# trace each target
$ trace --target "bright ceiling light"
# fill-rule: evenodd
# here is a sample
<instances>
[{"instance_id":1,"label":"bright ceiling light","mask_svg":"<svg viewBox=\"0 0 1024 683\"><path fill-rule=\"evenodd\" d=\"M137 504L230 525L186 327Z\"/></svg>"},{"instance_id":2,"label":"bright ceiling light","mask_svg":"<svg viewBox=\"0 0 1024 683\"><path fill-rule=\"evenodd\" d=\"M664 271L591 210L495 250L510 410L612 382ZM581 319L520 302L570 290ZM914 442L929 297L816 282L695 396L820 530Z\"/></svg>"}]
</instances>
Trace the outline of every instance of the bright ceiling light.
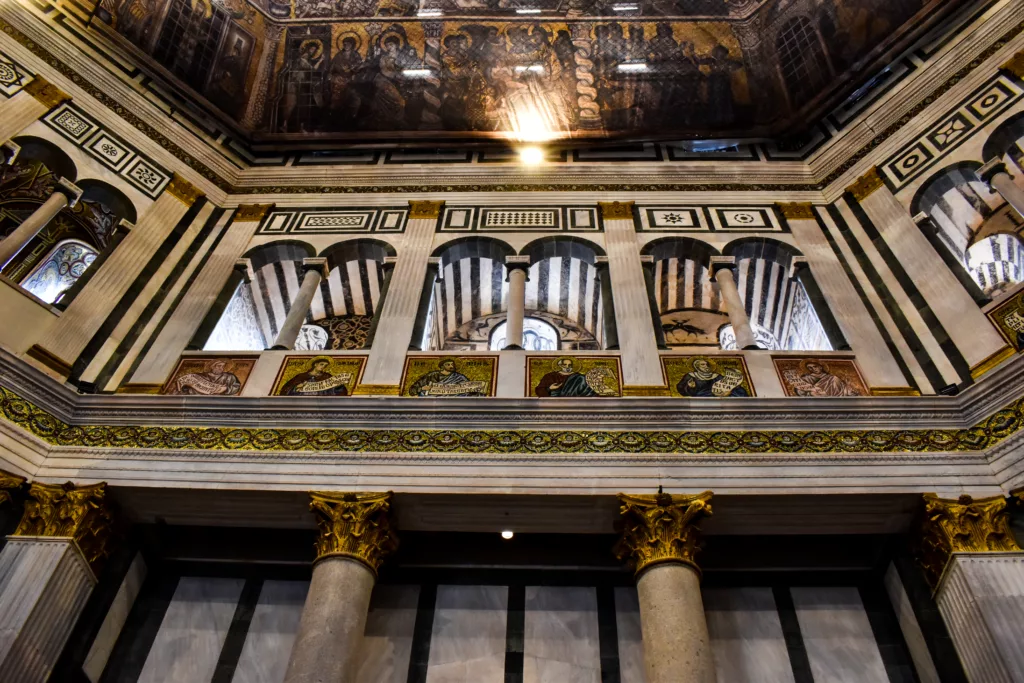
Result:
<instances>
[{"instance_id":1,"label":"bright ceiling light","mask_svg":"<svg viewBox=\"0 0 1024 683\"><path fill-rule=\"evenodd\" d=\"M522 8L516 10L516 13L522 15L529 15L540 14L542 10L535 8Z\"/></svg>"},{"instance_id":2,"label":"bright ceiling light","mask_svg":"<svg viewBox=\"0 0 1024 683\"><path fill-rule=\"evenodd\" d=\"M544 73L544 66L541 64L532 64L528 65L518 65L514 68L516 73L522 73L527 71L535 73Z\"/></svg>"},{"instance_id":3,"label":"bright ceiling light","mask_svg":"<svg viewBox=\"0 0 1024 683\"><path fill-rule=\"evenodd\" d=\"M612 10L618 12L640 11L638 10L640 9L639 5L633 4L618 4L612 6Z\"/></svg>"},{"instance_id":4,"label":"bright ceiling light","mask_svg":"<svg viewBox=\"0 0 1024 683\"><path fill-rule=\"evenodd\" d=\"M405 69L401 72L405 77L412 78L420 78L429 77L433 72L429 69Z\"/></svg>"},{"instance_id":5,"label":"bright ceiling light","mask_svg":"<svg viewBox=\"0 0 1024 683\"><path fill-rule=\"evenodd\" d=\"M514 532L510 530L503 530L501 533L501 537L506 540L511 540L514 536Z\"/></svg>"},{"instance_id":6,"label":"bright ceiling light","mask_svg":"<svg viewBox=\"0 0 1024 683\"><path fill-rule=\"evenodd\" d=\"M543 149L537 147L525 147L519 150L520 161L527 165L536 165L542 163L544 159Z\"/></svg>"},{"instance_id":7,"label":"bright ceiling light","mask_svg":"<svg viewBox=\"0 0 1024 683\"><path fill-rule=\"evenodd\" d=\"M629 62L617 64L617 70L621 72L645 72L648 68L646 62Z\"/></svg>"}]
</instances>

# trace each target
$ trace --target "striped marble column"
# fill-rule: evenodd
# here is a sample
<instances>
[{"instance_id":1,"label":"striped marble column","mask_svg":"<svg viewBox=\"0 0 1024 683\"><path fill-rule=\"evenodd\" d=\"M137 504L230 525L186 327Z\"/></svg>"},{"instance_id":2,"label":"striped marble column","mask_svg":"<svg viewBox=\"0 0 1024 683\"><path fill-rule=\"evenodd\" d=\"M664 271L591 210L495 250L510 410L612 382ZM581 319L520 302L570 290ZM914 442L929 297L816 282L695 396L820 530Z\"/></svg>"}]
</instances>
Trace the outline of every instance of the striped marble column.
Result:
<instances>
[{"instance_id":1,"label":"striped marble column","mask_svg":"<svg viewBox=\"0 0 1024 683\"><path fill-rule=\"evenodd\" d=\"M973 683L1018 683L1024 680L1024 557L1010 530L1006 501L1002 496L975 500L966 494L955 500L939 498L933 494L924 494L925 508L919 533L919 558L926 577L935 589L935 600L968 678Z\"/></svg>"},{"instance_id":2,"label":"striped marble column","mask_svg":"<svg viewBox=\"0 0 1024 683\"><path fill-rule=\"evenodd\" d=\"M181 176L176 175L162 194L139 220L133 229L62 315L59 323L37 344L28 351L28 355L59 376L68 377L72 366L90 341L103 324L112 309L132 285L150 259L179 222L203 194Z\"/></svg>"},{"instance_id":3,"label":"striped marble column","mask_svg":"<svg viewBox=\"0 0 1024 683\"><path fill-rule=\"evenodd\" d=\"M881 391L908 393L907 381L850 278L843 269L816 219L813 207L809 204L780 204L781 209L799 248L803 254L832 312L857 359L858 364L868 385Z\"/></svg>"},{"instance_id":4,"label":"striped marble column","mask_svg":"<svg viewBox=\"0 0 1024 683\"><path fill-rule=\"evenodd\" d=\"M96 583L95 571L107 554L111 519L105 501L106 489L104 484L76 488L70 483L63 485L32 484L21 522L0 553L0 679L23 683L45 683Z\"/></svg>"},{"instance_id":5,"label":"striped marble column","mask_svg":"<svg viewBox=\"0 0 1024 683\"><path fill-rule=\"evenodd\" d=\"M355 393L397 393L406 354L411 342L437 222L444 202L412 201L403 244L399 251L387 298L383 303L379 325L370 352L362 383Z\"/></svg>"},{"instance_id":6,"label":"striped marble column","mask_svg":"<svg viewBox=\"0 0 1024 683\"><path fill-rule=\"evenodd\" d=\"M273 205L242 205L236 211L230 223L226 226L224 234L202 269L195 278L129 381L133 384L162 384L171 371L210 308L219 297L236 264L266 213L271 209Z\"/></svg>"},{"instance_id":7,"label":"striped marble column","mask_svg":"<svg viewBox=\"0 0 1024 683\"><path fill-rule=\"evenodd\" d=\"M632 213L633 202L599 203L602 212L609 271L612 285L616 322L623 374L623 384L638 386L663 386L664 382L652 320L647 287L643 272Z\"/></svg>"},{"instance_id":8,"label":"striped marble column","mask_svg":"<svg viewBox=\"0 0 1024 683\"><path fill-rule=\"evenodd\" d=\"M907 210L884 184L875 167L847 189L860 204L877 229L881 236L970 367L972 377L977 377L1001 362L1013 356L1014 352L965 290L915 223Z\"/></svg>"},{"instance_id":9,"label":"striped marble column","mask_svg":"<svg viewBox=\"0 0 1024 683\"><path fill-rule=\"evenodd\" d=\"M40 76L37 76L11 98L0 101L0 141L7 141L18 134L53 108L64 102L71 100L71 96L50 83Z\"/></svg>"}]
</instances>

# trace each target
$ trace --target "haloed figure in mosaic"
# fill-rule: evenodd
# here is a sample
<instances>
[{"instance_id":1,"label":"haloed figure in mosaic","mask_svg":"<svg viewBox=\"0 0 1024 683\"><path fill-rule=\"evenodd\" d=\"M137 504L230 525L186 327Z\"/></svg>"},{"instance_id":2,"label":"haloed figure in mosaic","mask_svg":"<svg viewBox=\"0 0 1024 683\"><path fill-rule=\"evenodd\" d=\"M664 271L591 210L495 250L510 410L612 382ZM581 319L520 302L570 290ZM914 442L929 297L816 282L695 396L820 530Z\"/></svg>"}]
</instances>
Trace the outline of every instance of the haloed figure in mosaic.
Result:
<instances>
[{"instance_id":1,"label":"haloed figure in mosaic","mask_svg":"<svg viewBox=\"0 0 1024 683\"><path fill-rule=\"evenodd\" d=\"M609 372L607 368L596 367L584 374L575 370L575 363L573 358L563 357L556 360L554 370L544 375L534 390L537 397L588 397L612 395L616 395L616 391L608 386L607 376Z\"/></svg>"},{"instance_id":2,"label":"haloed figure in mosaic","mask_svg":"<svg viewBox=\"0 0 1024 683\"><path fill-rule=\"evenodd\" d=\"M743 374L736 368L728 367L720 374L712 362L703 358L693 360L693 370L685 374L677 385L677 390L681 395L689 397L745 397L750 395L743 386Z\"/></svg>"},{"instance_id":3,"label":"haloed figure in mosaic","mask_svg":"<svg viewBox=\"0 0 1024 683\"><path fill-rule=\"evenodd\" d=\"M242 383L234 373L234 366L229 361L221 360L214 360L209 363L207 370L189 373L177 377L174 382L173 389L170 393L188 395L214 395L230 396L237 395L241 390Z\"/></svg>"},{"instance_id":4,"label":"haloed figure in mosaic","mask_svg":"<svg viewBox=\"0 0 1024 683\"><path fill-rule=\"evenodd\" d=\"M352 373L344 373L332 374L329 370L332 361L330 357L324 356L319 356L311 359L309 370L299 373L286 382L280 390L280 395L295 396L348 396L346 385L352 381Z\"/></svg>"},{"instance_id":5,"label":"haloed figure in mosaic","mask_svg":"<svg viewBox=\"0 0 1024 683\"><path fill-rule=\"evenodd\" d=\"M787 372L785 376L786 383L795 395L809 397L837 397L860 396L865 394L859 388L849 381L830 371L824 362L812 359L801 362L800 372Z\"/></svg>"},{"instance_id":6,"label":"haloed figure in mosaic","mask_svg":"<svg viewBox=\"0 0 1024 683\"><path fill-rule=\"evenodd\" d=\"M438 369L426 373L416 380L409 388L408 395L413 396L486 396L485 382L472 380L457 370L455 358L442 358L438 364Z\"/></svg>"}]
</instances>

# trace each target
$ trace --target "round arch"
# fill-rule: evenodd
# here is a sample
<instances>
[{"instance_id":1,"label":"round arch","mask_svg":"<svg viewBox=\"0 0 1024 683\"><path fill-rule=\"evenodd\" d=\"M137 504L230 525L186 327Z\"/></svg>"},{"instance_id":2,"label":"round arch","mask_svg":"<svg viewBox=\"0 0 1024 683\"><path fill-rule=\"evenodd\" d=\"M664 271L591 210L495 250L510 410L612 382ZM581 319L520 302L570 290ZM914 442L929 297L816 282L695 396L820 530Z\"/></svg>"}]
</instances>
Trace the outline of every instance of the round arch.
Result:
<instances>
[{"instance_id":1,"label":"round arch","mask_svg":"<svg viewBox=\"0 0 1024 683\"><path fill-rule=\"evenodd\" d=\"M73 160L55 144L47 140L33 136L17 136L12 141L21 147L15 163L23 163L27 161L33 161L41 163L57 177L64 178L72 182L77 181L78 169Z\"/></svg>"},{"instance_id":2,"label":"round arch","mask_svg":"<svg viewBox=\"0 0 1024 683\"><path fill-rule=\"evenodd\" d=\"M430 256L441 258L442 266L468 258L488 258L503 264L506 257L515 255L515 250L505 242L491 237L477 236L467 236L450 241L438 246Z\"/></svg>"},{"instance_id":3,"label":"round arch","mask_svg":"<svg viewBox=\"0 0 1024 683\"><path fill-rule=\"evenodd\" d=\"M327 259L328 269L333 269L343 264L353 261L362 261L371 260L379 262L383 262L386 257L394 257L397 253L393 246L384 241L373 239L362 238L341 242L331 245L320 252L319 256Z\"/></svg>"},{"instance_id":4,"label":"round arch","mask_svg":"<svg viewBox=\"0 0 1024 683\"><path fill-rule=\"evenodd\" d=\"M728 243L722 250L722 255L735 257L737 261L745 259L762 259L776 262L784 267L788 268L794 258L803 256L801 252L793 246L775 239L762 237L743 237Z\"/></svg>"},{"instance_id":5,"label":"round arch","mask_svg":"<svg viewBox=\"0 0 1024 683\"><path fill-rule=\"evenodd\" d=\"M920 186L912 199L910 206L911 215L916 215L922 211L927 213L929 209L928 203L934 201L966 180L981 180L977 173L982 164L975 161L960 161L949 165L935 172L924 182Z\"/></svg>"},{"instance_id":6,"label":"round arch","mask_svg":"<svg viewBox=\"0 0 1024 683\"><path fill-rule=\"evenodd\" d=\"M257 271L269 264L281 261L300 261L305 258L310 258L316 256L316 250L311 244L297 240L280 240L255 246L243 254L243 258L251 259L253 271Z\"/></svg>"},{"instance_id":7,"label":"round arch","mask_svg":"<svg viewBox=\"0 0 1024 683\"><path fill-rule=\"evenodd\" d=\"M84 179L77 183L82 191L81 202L91 202L102 206L117 218L115 222L124 219L134 224L138 219L138 214L134 203L120 190L104 181L92 179Z\"/></svg>"},{"instance_id":8,"label":"round arch","mask_svg":"<svg viewBox=\"0 0 1024 683\"><path fill-rule=\"evenodd\" d=\"M604 249L590 240L574 236L548 236L529 242L519 251L519 255L525 255L530 257L532 263L536 263L544 259L555 257L574 258L594 266L597 256L606 256Z\"/></svg>"},{"instance_id":9,"label":"round arch","mask_svg":"<svg viewBox=\"0 0 1024 683\"><path fill-rule=\"evenodd\" d=\"M655 262L671 258L677 258L691 260L705 267L709 266L711 257L720 255L719 251L705 242L691 237L662 237L646 244L641 251L641 255L649 255L653 257Z\"/></svg>"},{"instance_id":10,"label":"round arch","mask_svg":"<svg viewBox=\"0 0 1024 683\"><path fill-rule=\"evenodd\" d=\"M1016 147L1019 139L1024 138L1024 111L1010 117L997 127L988 137L982 148L982 158L986 161L1002 157Z\"/></svg>"}]
</instances>

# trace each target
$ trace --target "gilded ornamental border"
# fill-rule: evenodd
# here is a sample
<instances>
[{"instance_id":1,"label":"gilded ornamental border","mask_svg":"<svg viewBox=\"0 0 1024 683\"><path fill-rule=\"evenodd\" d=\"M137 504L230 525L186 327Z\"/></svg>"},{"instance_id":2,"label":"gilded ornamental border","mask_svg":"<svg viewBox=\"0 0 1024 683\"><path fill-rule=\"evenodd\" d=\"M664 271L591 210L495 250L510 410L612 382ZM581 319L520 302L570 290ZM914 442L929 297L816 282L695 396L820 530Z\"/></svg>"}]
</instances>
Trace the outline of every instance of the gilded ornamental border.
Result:
<instances>
[{"instance_id":1,"label":"gilded ornamental border","mask_svg":"<svg viewBox=\"0 0 1024 683\"><path fill-rule=\"evenodd\" d=\"M485 430L405 429L280 429L221 427L155 426L72 426L6 388L0 387L0 409L3 419L56 446L111 448L240 451L286 451L366 453L383 452L515 453L652 453L677 454L780 453L888 453L982 451L1020 430L1024 421L1024 399L1018 399L969 429L880 430L680 431Z\"/></svg>"}]
</instances>

